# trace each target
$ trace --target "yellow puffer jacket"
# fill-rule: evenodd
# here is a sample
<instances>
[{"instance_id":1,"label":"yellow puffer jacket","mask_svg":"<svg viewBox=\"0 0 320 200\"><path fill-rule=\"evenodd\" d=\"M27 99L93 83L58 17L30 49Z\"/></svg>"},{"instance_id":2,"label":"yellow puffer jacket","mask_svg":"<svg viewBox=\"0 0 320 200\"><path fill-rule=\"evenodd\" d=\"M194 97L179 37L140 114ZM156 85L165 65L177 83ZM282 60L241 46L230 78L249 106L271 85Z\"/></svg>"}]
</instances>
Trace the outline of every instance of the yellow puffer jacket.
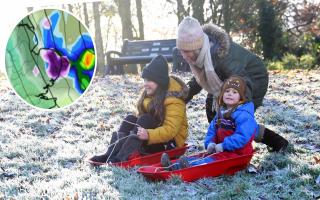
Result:
<instances>
[{"instance_id":1,"label":"yellow puffer jacket","mask_svg":"<svg viewBox=\"0 0 320 200\"><path fill-rule=\"evenodd\" d=\"M165 106L165 116L163 124L159 127L154 129L147 129L149 134L148 145L152 144L163 143L167 142L173 139L175 140L177 147L181 147L184 145L188 135L188 126L186 114L186 105L184 101L188 93L188 89L182 80L174 76L170 76L169 88L164 102ZM152 98L145 98L143 101L143 105L146 111L147 106L150 102Z\"/></svg>"}]
</instances>

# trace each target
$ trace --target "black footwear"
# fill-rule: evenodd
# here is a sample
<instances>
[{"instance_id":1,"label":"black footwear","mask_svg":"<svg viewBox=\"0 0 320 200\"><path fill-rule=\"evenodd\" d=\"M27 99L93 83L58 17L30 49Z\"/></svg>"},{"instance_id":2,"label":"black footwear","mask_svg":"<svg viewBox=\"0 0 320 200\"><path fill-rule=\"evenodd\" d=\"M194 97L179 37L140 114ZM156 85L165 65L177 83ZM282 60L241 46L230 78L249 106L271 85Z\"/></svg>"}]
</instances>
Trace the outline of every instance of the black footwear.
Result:
<instances>
[{"instance_id":1,"label":"black footwear","mask_svg":"<svg viewBox=\"0 0 320 200\"><path fill-rule=\"evenodd\" d=\"M186 157L183 156L181 157L180 158L178 161L180 168L181 169L190 167L190 165Z\"/></svg>"},{"instance_id":2,"label":"black footwear","mask_svg":"<svg viewBox=\"0 0 320 200\"><path fill-rule=\"evenodd\" d=\"M114 158L119 152L122 147L122 146L126 140L127 139L121 139L127 136L127 134L126 133L118 132L113 132L108 149L106 153L107 156L106 161L108 161L108 162ZM107 160L108 158L109 156L109 160Z\"/></svg>"},{"instance_id":3,"label":"black footwear","mask_svg":"<svg viewBox=\"0 0 320 200\"><path fill-rule=\"evenodd\" d=\"M119 139L126 136L126 134L125 133L117 132L113 132L112 135L109 146L107 152L101 155L96 155L89 159L90 160L95 162L106 163L107 161L113 160L114 155L118 153L121 148L122 145ZM109 157L109 160L108 159Z\"/></svg>"},{"instance_id":4,"label":"black footwear","mask_svg":"<svg viewBox=\"0 0 320 200\"><path fill-rule=\"evenodd\" d=\"M287 149L289 142L284 138L278 134L271 130L267 128L265 128L265 132L264 132L262 141L261 142L265 144L272 149L271 150L271 151L280 152L278 151L283 150Z\"/></svg>"},{"instance_id":5,"label":"black footwear","mask_svg":"<svg viewBox=\"0 0 320 200\"><path fill-rule=\"evenodd\" d=\"M106 154L101 154L103 155L99 155L91 157L89 160L96 162L103 163L105 163L108 157Z\"/></svg>"},{"instance_id":6,"label":"black footwear","mask_svg":"<svg viewBox=\"0 0 320 200\"><path fill-rule=\"evenodd\" d=\"M124 139L123 138L124 142L121 147L121 148L117 154L116 154L114 158L118 160L119 162L126 161L128 160L129 156L133 154L135 152L139 151L143 142L144 141L140 140L136 134L130 134L128 138Z\"/></svg>"},{"instance_id":7,"label":"black footwear","mask_svg":"<svg viewBox=\"0 0 320 200\"><path fill-rule=\"evenodd\" d=\"M168 171L172 171L172 166L171 168L172 163L171 163L169 155L167 153L163 153L161 157L161 163L162 167L166 168Z\"/></svg>"}]
</instances>

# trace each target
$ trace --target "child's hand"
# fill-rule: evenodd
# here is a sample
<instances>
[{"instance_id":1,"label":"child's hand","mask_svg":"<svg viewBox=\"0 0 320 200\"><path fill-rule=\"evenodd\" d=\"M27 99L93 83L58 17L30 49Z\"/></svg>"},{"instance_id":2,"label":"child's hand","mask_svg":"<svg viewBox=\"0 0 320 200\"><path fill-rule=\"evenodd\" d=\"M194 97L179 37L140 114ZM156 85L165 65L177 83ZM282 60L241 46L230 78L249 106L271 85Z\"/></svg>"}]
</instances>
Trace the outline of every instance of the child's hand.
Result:
<instances>
[{"instance_id":1,"label":"child's hand","mask_svg":"<svg viewBox=\"0 0 320 200\"><path fill-rule=\"evenodd\" d=\"M218 143L220 144L215 145L215 149L216 153L219 153L224 151L222 144L223 143Z\"/></svg>"},{"instance_id":2,"label":"child's hand","mask_svg":"<svg viewBox=\"0 0 320 200\"><path fill-rule=\"evenodd\" d=\"M139 139L142 140L148 140L149 136L147 130L141 127L138 127L138 129L137 134Z\"/></svg>"},{"instance_id":3,"label":"child's hand","mask_svg":"<svg viewBox=\"0 0 320 200\"><path fill-rule=\"evenodd\" d=\"M215 152L215 148L216 144L212 142L210 143L209 144L207 148L207 153L210 154L214 153Z\"/></svg>"}]
</instances>

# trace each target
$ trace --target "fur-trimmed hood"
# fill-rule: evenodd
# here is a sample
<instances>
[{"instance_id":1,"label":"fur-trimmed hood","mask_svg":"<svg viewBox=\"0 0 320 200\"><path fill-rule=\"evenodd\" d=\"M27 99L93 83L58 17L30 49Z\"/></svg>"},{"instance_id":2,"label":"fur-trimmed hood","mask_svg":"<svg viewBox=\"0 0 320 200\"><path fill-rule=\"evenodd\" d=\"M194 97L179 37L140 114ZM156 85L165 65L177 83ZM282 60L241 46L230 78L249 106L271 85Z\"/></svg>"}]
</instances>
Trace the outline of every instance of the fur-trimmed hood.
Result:
<instances>
[{"instance_id":1,"label":"fur-trimmed hood","mask_svg":"<svg viewBox=\"0 0 320 200\"><path fill-rule=\"evenodd\" d=\"M186 84L179 78L175 76L170 76L169 86L168 91L166 97L174 97L179 98L183 100L185 100L187 98L188 94L188 88Z\"/></svg>"},{"instance_id":2,"label":"fur-trimmed hood","mask_svg":"<svg viewBox=\"0 0 320 200\"><path fill-rule=\"evenodd\" d=\"M203 30L209 37L210 40L210 36L215 38L216 40L219 44L219 46L217 50L216 55L220 58L224 57L228 52L230 47L230 44L231 40L228 34L221 28L216 25L212 24L206 24L202 27L203 29Z\"/></svg>"}]
</instances>

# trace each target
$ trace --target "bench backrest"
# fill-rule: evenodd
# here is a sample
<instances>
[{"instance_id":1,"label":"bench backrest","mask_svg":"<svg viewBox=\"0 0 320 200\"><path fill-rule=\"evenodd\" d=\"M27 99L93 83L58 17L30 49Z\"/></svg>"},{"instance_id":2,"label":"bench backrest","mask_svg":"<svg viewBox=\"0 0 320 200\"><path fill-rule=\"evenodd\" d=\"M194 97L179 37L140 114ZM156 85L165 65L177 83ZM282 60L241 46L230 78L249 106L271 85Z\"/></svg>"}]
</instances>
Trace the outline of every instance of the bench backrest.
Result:
<instances>
[{"instance_id":1,"label":"bench backrest","mask_svg":"<svg viewBox=\"0 0 320 200\"><path fill-rule=\"evenodd\" d=\"M135 41L131 41L125 40L122 49L122 56L126 57L129 56L151 56L153 57L159 54L170 56L172 56L173 48L175 48L176 44L176 40L174 39L169 39L167 40L153 40Z\"/></svg>"}]
</instances>

